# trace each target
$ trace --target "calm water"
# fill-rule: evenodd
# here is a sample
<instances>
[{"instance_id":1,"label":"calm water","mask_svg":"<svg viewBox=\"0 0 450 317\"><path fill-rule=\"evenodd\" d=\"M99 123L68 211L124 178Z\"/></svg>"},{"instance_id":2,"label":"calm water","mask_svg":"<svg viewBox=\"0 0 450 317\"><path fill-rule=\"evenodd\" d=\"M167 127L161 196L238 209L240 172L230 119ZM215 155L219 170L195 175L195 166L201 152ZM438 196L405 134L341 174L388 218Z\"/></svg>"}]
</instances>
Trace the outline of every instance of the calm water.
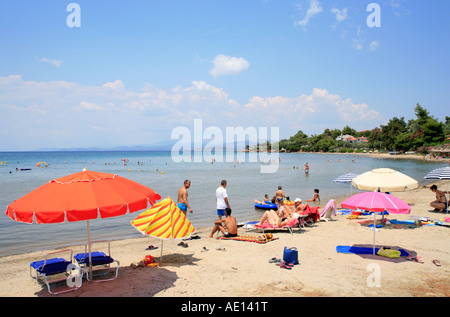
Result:
<instances>
[{"instance_id":1,"label":"calm water","mask_svg":"<svg viewBox=\"0 0 450 317\"><path fill-rule=\"evenodd\" d=\"M285 193L293 199L297 197L308 199L312 197L314 188L319 188L322 203L342 195L350 195L350 184L333 184L332 179L349 172L360 173L379 167L389 167L404 173L418 180L420 184L425 183L423 177L440 164L411 160L387 160L345 155L307 154L288 154L280 153L280 165L277 173L269 174L260 173L260 163L251 163L247 156L243 163L237 164L224 162L174 163L169 152L0 152L0 161L8 163L0 167L0 205L3 210L0 219L0 256L27 252L55 247L85 243L87 239L87 222L55 224L26 224L13 221L5 215L7 205L50 180L81 171L85 167L90 170L117 174L152 188L164 198L169 196L176 202L177 192L186 178L192 181L191 187L188 191L190 204L195 212L187 216L196 228L210 227L216 219L215 191L223 178L228 182L227 190L233 214L240 222L259 219L263 213L254 209L254 199L262 199L266 193L272 198L280 184ZM129 224L141 211L119 217L90 221L92 240L107 239L118 239L142 236ZM310 173L306 177L303 167L307 161L310 166ZM48 168L36 168L37 162L47 162ZM128 165L124 166L122 159L128 159ZM359 192L353 188L352 193Z\"/></svg>"}]
</instances>

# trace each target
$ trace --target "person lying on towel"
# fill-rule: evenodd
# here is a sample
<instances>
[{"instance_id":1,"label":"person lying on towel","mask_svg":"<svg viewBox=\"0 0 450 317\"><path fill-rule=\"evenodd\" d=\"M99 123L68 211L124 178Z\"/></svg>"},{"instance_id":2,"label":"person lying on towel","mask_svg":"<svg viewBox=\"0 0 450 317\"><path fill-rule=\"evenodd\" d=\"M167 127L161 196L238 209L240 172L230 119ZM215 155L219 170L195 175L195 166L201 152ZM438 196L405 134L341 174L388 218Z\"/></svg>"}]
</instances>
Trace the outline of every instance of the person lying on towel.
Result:
<instances>
[{"instance_id":1,"label":"person lying on towel","mask_svg":"<svg viewBox=\"0 0 450 317\"><path fill-rule=\"evenodd\" d=\"M212 238L214 234L218 231L221 231L224 235L226 237L236 237L237 235L237 223L235 217L232 217L231 214L232 210L230 208L226 208L225 211L225 218L214 222L215 225L211 233L207 238Z\"/></svg>"}]
</instances>

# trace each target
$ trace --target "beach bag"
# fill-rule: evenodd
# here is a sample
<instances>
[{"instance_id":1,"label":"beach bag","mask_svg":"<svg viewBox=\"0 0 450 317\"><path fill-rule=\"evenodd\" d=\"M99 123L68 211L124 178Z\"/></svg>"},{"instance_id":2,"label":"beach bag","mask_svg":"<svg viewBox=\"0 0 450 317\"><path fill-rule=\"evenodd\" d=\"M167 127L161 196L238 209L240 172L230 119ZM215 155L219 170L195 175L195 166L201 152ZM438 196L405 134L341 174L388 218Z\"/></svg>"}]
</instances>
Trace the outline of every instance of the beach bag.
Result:
<instances>
[{"instance_id":1,"label":"beach bag","mask_svg":"<svg viewBox=\"0 0 450 317\"><path fill-rule=\"evenodd\" d=\"M400 257L401 253L400 251L388 248L380 248L376 255L378 255L390 258L396 258Z\"/></svg>"},{"instance_id":2,"label":"beach bag","mask_svg":"<svg viewBox=\"0 0 450 317\"><path fill-rule=\"evenodd\" d=\"M283 260L288 263L298 264L298 253L297 248L293 247L290 248L284 247Z\"/></svg>"}]
</instances>

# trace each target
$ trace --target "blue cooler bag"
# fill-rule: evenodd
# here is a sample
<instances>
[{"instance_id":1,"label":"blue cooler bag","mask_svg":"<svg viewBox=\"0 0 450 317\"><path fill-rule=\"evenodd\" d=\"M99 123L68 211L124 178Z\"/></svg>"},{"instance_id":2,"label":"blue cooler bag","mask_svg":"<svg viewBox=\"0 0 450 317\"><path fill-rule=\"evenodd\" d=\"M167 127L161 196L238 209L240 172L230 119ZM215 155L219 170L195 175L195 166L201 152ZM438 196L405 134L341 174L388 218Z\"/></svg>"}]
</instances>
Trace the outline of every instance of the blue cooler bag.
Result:
<instances>
[{"instance_id":1,"label":"blue cooler bag","mask_svg":"<svg viewBox=\"0 0 450 317\"><path fill-rule=\"evenodd\" d=\"M286 248L285 246L283 256L283 260L288 263L299 264L298 259L298 252L296 247Z\"/></svg>"}]
</instances>

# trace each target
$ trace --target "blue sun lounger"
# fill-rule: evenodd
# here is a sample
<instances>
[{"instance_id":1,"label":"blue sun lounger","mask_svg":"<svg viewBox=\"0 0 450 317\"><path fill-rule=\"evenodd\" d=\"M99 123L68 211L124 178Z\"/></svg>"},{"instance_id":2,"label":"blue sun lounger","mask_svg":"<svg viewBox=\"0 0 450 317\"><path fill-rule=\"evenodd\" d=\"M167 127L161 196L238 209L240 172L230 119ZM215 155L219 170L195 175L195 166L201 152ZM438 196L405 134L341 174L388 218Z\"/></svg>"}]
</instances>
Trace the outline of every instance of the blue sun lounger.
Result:
<instances>
[{"instance_id":1,"label":"blue sun lounger","mask_svg":"<svg viewBox=\"0 0 450 317\"><path fill-rule=\"evenodd\" d=\"M72 259L73 251L70 249L49 253L46 255L44 260L35 261L30 264L30 276L38 281L42 281L46 284L49 293L55 295L79 289L82 283L82 278L83 272L80 270L73 273L72 269L79 269L79 267L73 264ZM64 281L67 281L67 285L71 288L55 292L51 290L51 284ZM59 253L67 253L70 252L70 260L60 257L53 257L49 258L49 256ZM77 282L73 282L73 278L77 278ZM35 277L32 273L33 269L35 272ZM55 279L50 279L51 276L56 277ZM69 267L72 263L74 266ZM74 273L77 275L71 275ZM73 283L68 282L69 280Z\"/></svg>"},{"instance_id":2,"label":"blue sun lounger","mask_svg":"<svg viewBox=\"0 0 450 317\"><path fill-rule=\"evenodd\" d=\"M106 240L99 241L95 241L91 242L91 250L92 248L92 244L103 243L107 243L108 247L108 254L99 251L91 252L92 268L92 272L103 271L94 276L104 275L108 274L111 270L115 269L115 276L111 278L94 280L92 276L90 276L89 271L89 259L88 244L85 245L85 252L76 254L74 257L78 264L84 271L89 281L98 282L108 281L116 279L118 275L118 270L120 265L119 261L116 260L111 257L110 248L110 241ZM116 266L115 268L110 265L116 262Z\"/></svg>"}]
</instances>

